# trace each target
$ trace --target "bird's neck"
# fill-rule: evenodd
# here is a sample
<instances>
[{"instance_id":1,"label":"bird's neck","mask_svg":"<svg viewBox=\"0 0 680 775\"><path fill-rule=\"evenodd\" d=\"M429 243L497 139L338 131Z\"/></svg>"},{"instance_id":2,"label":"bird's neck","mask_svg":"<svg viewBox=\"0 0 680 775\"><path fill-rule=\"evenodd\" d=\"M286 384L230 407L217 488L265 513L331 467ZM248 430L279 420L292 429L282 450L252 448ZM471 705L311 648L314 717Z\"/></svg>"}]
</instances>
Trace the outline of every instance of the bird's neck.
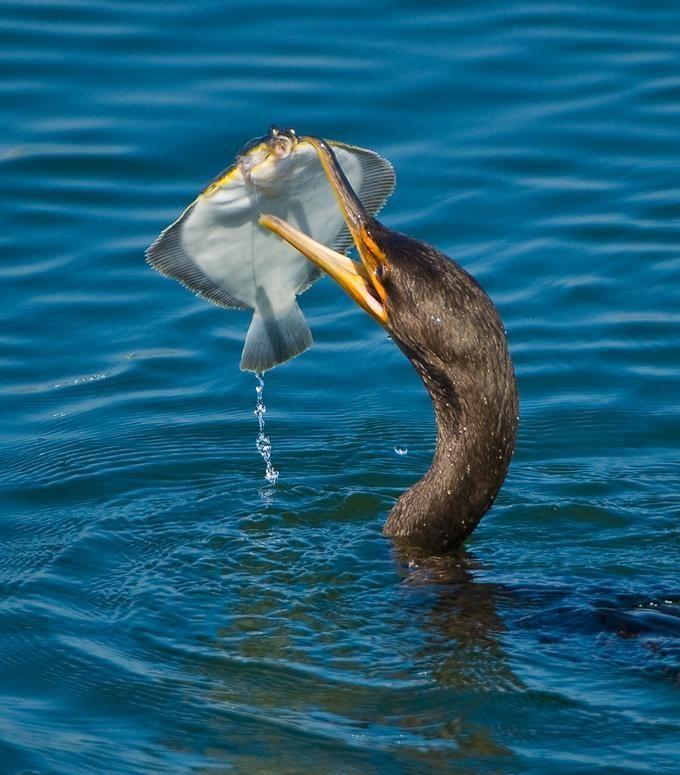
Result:
<instances>
[{"instance_id":1,"label":"bird's neck","mask_svg":"<svg viewBox=\"0 0 680 775\"><path fill-rule=\"evenodd\" d=\"M498 373L487 380L480 380L478 375L452 375L443 371L438 374L431 364L421 364L413 357L413 362L432 399L437 425L436 446L431 466L423 478L401 496L390 513L385 529L386 534L403 537L438 550L449 548L461 542L472 532L493 501L504 479L514 446L517 408L514 374L507 358L507 380L498 380Z\"/></svg>"}]
</instances>

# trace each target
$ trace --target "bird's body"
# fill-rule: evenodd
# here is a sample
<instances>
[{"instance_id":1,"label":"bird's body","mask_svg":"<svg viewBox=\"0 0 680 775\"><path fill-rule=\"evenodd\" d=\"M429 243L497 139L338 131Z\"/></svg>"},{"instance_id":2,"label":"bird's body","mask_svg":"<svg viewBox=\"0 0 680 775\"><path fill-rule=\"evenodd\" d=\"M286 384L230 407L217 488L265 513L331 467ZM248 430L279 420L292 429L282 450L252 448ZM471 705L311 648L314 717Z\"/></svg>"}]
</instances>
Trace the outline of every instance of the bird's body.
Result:
<instances>
[{"instance_id":1,"label":"bird's body","mask_svg":"<svg viewBox=\"0 0 680 775\"><path fill-rule=\"evenodd\" d=\"M348 182L327 143L316 138L307 138L317 151L360 255L361 265L321 245L277 217L263 215L259 223L280 235L333 277L385 329L418 371L432 400L437 423L437 443L431 467L424 477L399 498L386 520L384 533L436 551L449 549L466 539L492 504L504 480L514 448L518 415L518 394L505 331L494 304L477 282L459 265L428 245L387 228L368 214Z\"/></svg>"},{"instance_id":2,"label":"bird's body","mask_svg":"<svg viewBox=\"0 0 680 775\"><path fill-rule=\"evenodd\" d=\"M448 547L458 544L470 534L492 503L505 477L515 443L518 403L514 373L501 320L490 298L473 278L456 263L432 247L388 229L374 221L370 228L371 235L389 258L389 278L385 279L387 321L385 328L416 369L432 399L437 425L437 443L431 467L422 479L402 495L390 512L385 528L387 534L406 538L420 545Z\"/></svg>"}]
</instances>

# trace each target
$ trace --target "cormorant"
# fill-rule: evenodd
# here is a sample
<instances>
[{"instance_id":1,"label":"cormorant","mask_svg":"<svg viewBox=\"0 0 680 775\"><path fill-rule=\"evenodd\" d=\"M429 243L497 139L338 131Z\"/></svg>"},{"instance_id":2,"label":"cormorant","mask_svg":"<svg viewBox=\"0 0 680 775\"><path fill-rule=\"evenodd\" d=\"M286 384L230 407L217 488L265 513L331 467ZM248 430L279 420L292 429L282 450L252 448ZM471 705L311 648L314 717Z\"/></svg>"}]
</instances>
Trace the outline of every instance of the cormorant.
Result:
<instances>
[{"instance_id":1,"label":"cormorant","mask_svg":"<svg viewBox=\"0 0 680 775\"><path fill-rule=\"evenodd\" d=\"M514 447L518 418L518 394L505 331L493 302L474 278L454 261L427 244L387 228L368 213L347 180L329 144L321 138L304 137L316 148L362 262L358 263L322 245L274 215L263 214L258 223L282 237L333 278L365 310L382 325L417 370L433 402L437 426L437 442L432 464L422 479L402 495L391 510L383 532L434 551L444 551L462 542L473 530L493 502L505 478Z\"/></svg>"}]
</instances>

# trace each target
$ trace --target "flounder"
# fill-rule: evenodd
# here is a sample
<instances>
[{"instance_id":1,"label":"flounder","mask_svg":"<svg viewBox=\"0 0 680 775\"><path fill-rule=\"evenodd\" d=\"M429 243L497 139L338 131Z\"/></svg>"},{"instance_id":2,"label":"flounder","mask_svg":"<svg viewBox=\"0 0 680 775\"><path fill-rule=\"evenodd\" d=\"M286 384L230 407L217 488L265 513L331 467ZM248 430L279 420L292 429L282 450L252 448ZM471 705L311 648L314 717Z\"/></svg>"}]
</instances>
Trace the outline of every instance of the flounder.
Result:
<instances>
[{"instance_id":1,"label":"flounder","mask_svg":"<svg viewBox=\"0 0 680 775\"><path fill-rule=\"evenodd\" d=\"M166 228L145 252L148 262L166 276L173 277L200 296L222 307L255 311L245 339L240 368L261 373L296 356L312 345L312 335L296 299L323 273L288 243L257 223L262 211L282 218L317 241L342 253L350 248L353 242L313 145L290 129L271 128L268 135L249 142L237 155L235 164L212 181L170 226ZM370 215L376 215L394 189L395 177L391 164L374 151L328 140L349 182Z\"/></svg>"}]
</instances>

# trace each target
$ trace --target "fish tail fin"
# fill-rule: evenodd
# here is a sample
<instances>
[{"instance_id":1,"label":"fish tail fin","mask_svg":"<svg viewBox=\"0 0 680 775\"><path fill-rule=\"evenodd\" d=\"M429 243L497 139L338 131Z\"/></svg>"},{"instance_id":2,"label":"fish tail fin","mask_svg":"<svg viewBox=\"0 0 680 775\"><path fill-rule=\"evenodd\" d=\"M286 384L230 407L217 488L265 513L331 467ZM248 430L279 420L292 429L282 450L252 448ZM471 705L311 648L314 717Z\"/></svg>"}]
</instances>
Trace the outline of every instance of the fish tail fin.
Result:
<instances>
[{"instance_id":1,"label":"fish tail fin","mask_svg":"<svg viewBox=\"0 0 680 775\"><path fill-rule=\"evenodd\" d=\"M259 372L263 372L296 356L308 349L312 343L312 335L306 320L296 301L287 311L265 314L256 307L246 338L240 365L241 370Z\"/></svg>"}]
</instances>

